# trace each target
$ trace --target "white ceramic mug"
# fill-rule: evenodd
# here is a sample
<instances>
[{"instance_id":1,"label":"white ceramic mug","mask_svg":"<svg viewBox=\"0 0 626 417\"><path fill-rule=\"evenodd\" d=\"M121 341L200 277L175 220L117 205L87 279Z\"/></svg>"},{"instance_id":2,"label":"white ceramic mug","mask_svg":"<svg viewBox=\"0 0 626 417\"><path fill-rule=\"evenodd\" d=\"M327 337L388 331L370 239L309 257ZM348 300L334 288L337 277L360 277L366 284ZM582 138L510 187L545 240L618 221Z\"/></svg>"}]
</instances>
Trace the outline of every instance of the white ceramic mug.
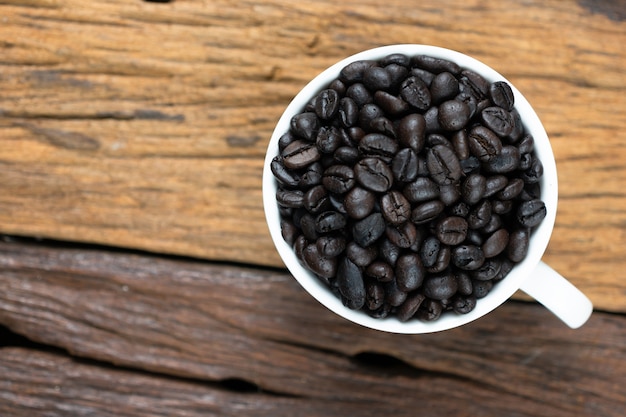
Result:
<instances>
[{"instance_id":1,"label":"white ceramic mug","mask_svg":"<svg viewBox=\"0 0 626 417\"><path fill-rule=\"evenodd\" d=\"M334 64L316 77L303 88L287 107L275 128L267 150L263 175L263 197L267 223L274 243L285 265L303 288L322 304L335 313L355 323L371 328L389 332L411 334L435 332L450 329L468 323L489 313L508 299L520 289L544 305L571 328L578 328L586 322L592 311L592 305L589 299L562 276L541 261L549 241L555 222L558 196L556 163L547 134L537 115L529 103L513 85L495 70L473 58L458 52L434 46L414 44L397 44L363 51ZM294 251L284 240L281 234L280 217L276 199L277 184L270 168L271 161L278 153L278 140L289 128L291 118L301 112L310 99L330 84L347 64L359 60L377 60L394 53L401 53L409 56L424 55L446 59L481 75L489 82L506 81L514 92L515 104L527 131L534 137L535 151L543 166L543 176L541 180L541 198L546 205L547 213L545 218L532 234L527 255L503 280L496 284L487 296L478 300L475 309L467 314L445 313L436 321L426 322L415 319L403 322L393 317L381 319L373 318L363 312L349 309L316 277L301 265Z\"/></svg>"}]
</instances>

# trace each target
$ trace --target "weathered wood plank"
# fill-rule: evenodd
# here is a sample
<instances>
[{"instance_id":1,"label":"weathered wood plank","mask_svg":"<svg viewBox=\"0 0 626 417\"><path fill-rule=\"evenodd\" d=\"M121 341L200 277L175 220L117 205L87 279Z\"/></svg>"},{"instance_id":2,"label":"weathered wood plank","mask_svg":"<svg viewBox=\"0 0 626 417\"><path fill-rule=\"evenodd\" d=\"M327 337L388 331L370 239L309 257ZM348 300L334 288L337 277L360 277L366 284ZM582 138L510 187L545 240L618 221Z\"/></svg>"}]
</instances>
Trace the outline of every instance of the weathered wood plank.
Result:
<instances>
[{"instance_id":1,"label":"weathered wood plank","mask_svg":"<svg viewBox=\"0 0 626 417\"><path fill-rule=\"evenodd\" d=\"M552 138L560 174L561 205L554 236L545 259L589 294L596 306L626 312L626 287L619 273L626 268L626 236L621 231L626 223L626 195L621 187L626 180L624 103L626 54L622 46L626 33L622 2L554 1L501 1L477 5L463 1L423 1L408 7L404 0L388 0L383 8L377 0L296 2L281 0L257 1L176 1L166 4L120 1L98 2L42 0L8 1L0 4L0 232L96 243L214 259L277 266L281 264L267 234L261 203L260 179L264 151L274 123L287 103L306 82L328 65L358 50L390 43L417 42L439 45L466 52L497 68L521 89L538 112Z\"/></svg>"},{"instance_id":2,"label":"weathered wood plank","mask_svg":"<svg viewBox=\"0 0 626 417\"><path fill-rule=\"evenodd\" d=\"M588 416L594 415L619 416L626 405L626 321L623 316L596 312L582 329L571 331L539 305L511 301L487 317L469 325L443 333L417 336L391 335L355 326L333 315L305 294L290 276L280 271L261 270L96 250L59 248L4 242L0 246L0 324L39 343L59 347L77 356L167 375L216 382L234 378L244 380L266 391L340 407L350 404L368 415L367 409L413 415L416 407L446 415Z\"/></svg>"}]
</instances>

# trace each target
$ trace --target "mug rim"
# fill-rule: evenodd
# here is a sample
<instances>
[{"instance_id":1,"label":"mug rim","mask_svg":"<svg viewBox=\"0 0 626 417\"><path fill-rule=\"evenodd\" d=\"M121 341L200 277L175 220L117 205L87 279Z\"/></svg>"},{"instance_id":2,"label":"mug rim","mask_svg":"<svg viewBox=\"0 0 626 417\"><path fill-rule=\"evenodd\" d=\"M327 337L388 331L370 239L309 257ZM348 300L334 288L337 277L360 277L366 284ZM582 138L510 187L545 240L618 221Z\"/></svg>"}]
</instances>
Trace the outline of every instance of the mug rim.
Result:
<instances>
[{"instance_id":1,"label":"mug rim","mask_svg":"<svg viewBox=\"0 0 626 417\"><path fill-rule=\"evenodd\" d=\"M301 286L320 303L339 316L365 327L392 333L411 334L430 333L455 328L471 322L489 313L506 301L518 290L540 261L547 247L555 223L558 197L558 186L556 164L548 136L536 112L518 89L503 76L491 67L468 55L449 49L431 45L415 44L395 44L365 50L344 58L323 71L306 84L291 101L282 114L271 136L265 157L262 182L263 201L266 220L273 242L284 264ZM516 109L519 113L525 128L534 138L535 153L543 165L543 175L540 180L541 198L547 209L546 217L532 233L526 258L515 266L503 280L497 283L485 297L477 300L475 309L466 314L447 312L435 321L427 322L416 319L403 322L394 317L374 318L362 311L348 309L320 279L301 265L294 251L284 240L281 233L279 208L276 199L277 183L270 168L273 158L278 155L278 140L289 128L291 118L302 110L312 97L328 86L336 78L343 67L352 62L360 60L377 60L394 53L401 53L409 56L424 55L450 60L462 67L480 74L489 82L506 81L513 91Z\"/></svg>"}]
</instances>

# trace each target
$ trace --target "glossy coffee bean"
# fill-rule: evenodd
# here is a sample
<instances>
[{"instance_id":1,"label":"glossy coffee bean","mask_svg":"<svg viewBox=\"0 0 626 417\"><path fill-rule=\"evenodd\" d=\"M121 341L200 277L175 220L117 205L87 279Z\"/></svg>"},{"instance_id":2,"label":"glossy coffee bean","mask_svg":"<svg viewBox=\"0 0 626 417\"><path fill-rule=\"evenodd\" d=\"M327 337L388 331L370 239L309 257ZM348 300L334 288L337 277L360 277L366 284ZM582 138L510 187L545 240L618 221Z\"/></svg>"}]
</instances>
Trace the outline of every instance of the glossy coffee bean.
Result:
<instances>
[{"instance_id":1,"label":"glossy coffee bean","mask_svg":"<svg viewBox=\"0 0 626 417\"><path fill-rule=\"evenodd\" d=\"M337 262L336 258L330 257L325 257L320 254L315 244L309 244L304 249L302 253L302 259L306 266L313 272L320 277L327 279L333 278L337 272Z\"/></svg>"},{"instance_id":2,"label":"glossy coffee bean","mask_svg":"<svg viewBox=\"0 0 626 417\"><path fill-rule=\"evenodd\" d=\"M449 148L443 145L437 145L427 151L427 166L433 180L440 185L450 184L458 181L462 175L461 167L458 159L454 152Z\"/></svg>"},{"instance_id":3,"label":"glossy coffee bean","mask_svg":"<svg viewBox=\"0 0 626 417\"><path fill-rule=\"evenodd\" d=\"M354 241L362 247L367 247L371 245L384 234L386 226L382 214L378 213L373 213L363 219L355 222L352 228L352 233Z\"/></svg>"},{"instance_id":4,"label":"glossy coffee bean","mask_svg":"<svg viewBox=\"0 0 626 417\"><path fill-rule=\"evenodd\" d=\"M316 143L300 140L296 140L288 145L283 151L281 155L283 159L283 163L286 168L293 169L299 169L307 166L320 159L321 154L315 144Z\"/></svg>"},{"instance_id":5,"label":"glossy coffee bean","mask_svg":"<svg viewBox=\"0 0 626 417\"><path fill-rule=\"evenodd\" d=\"M460 74L462 70L460 66L456 63L449 60L434 57L426 55L415 55L411 60L411 64L416 67L426 70L435 74L438 74L442 72L448 72L456 75Z\"/></svg>"},{"instance_id":6,"label":"glossy coffee bean","mask_svg":"<svg viewBox=\"0 0 626 417\"><path fill-rule=\"evenodd\" d=\"M427 268L428 273L438 273L442 272L447 269L450 264L451 258L451 251L450 246L442 245L437 253L437 257L433 265Z\"/></svg>"},{"instance_id":7,"label":"glossy coffee bean","mask_svg":"<svg viewBox=\"0 0 626 417\"><path fill-rule=\"evenodd\" d=\"M458 285L457 281L452 274L448 273L449 274L434 275L425 280L423 292L426 297L436 300L443 300L448 299L455 295L457 291Z\"/></svg>"},{"instance_id":8,"label":"glossy coffee bean","mask_svg":"<svg viewBox=\"0 0 626 417\"><path fill-rule=\"evenodd\" d=\"M473 280L473 291L472 296L479 299L486 297L493 287L493 282L490 280L483 281L479 280Z\"/></svg>"},{"instance_id":9,"label":"glossy coffee bean","mask_svg":"<svg viewBox=\"0 0 626 417\"><path fill-rule=\"evenodd\" d=\"M468 138L468 134L466 129L461 129L453 134L451 138L451 143L456 154L460 161L469 158L470 154Z\"/></svg>"},{"instance_id":10,"label":"glossy coffee bean","mask_svg":"<svg viewBox=\"0 0 626 417\"><path fill-rule=\"evenodd\" d=\"M364 105L373 103L373 96L371 92L361 83L354 83L349 86L346 91L346 96L352 99L356 104L361 109Z\"/></svg>"},{"instance_id":11,"label":"glossy coffee bean","mask_svg":"<svg viewBox=\"0 0 626 417\"><path fill-rule=\"evenodd\" d=\"M305 167L302 171L298 185L299 188L303 189L320 184L322 183L323 169L322 165L317 162L312 164Z\"/></svg>"},{"instance_id":12,"label":"glossy coffee bean","mask_svg":"<svg viewBox=\"0 0 626 417\"><path fill-rule=\"evenodd\" d=\"M461 314L466 314L474 310L476 306L476 298L472 296L457 295L457 296L453 298L452 305L454 312Z\"/></svg>"},{"instance_id":13,"label":"glossy coffee bean","mask_svg":"<svg viewBox=\"0 0 626 417\"><path fill-rule=\"evenodd\" d=\"M384 284L385 296L385 302L393 307L397 307L403 304L406 300L408 296L407 292L400 290L395 279L391 281Z\"/></svg>"},{"instance_id":14,"label":"glossy coffee bean","mask_svg":"<svg viewBox=\"0 0 626 417\"><path fill-rule=\"evenodd\" d=\"M435 234L441 243L448 245L457 245L464 241L467 235L468 227L468 223L464 218L456 216L450 216L442 219L438 222L435 228Z\"/></svg>"},{"instance_id":15,"label":"glossy coffee bean","mask_svg":"<svg viewBox=\"0 0 626 417\"><path fill-rule=\"evenodd\" d=\"M388 239L384 237L381 240L379 244L379 253L382 260L386 262L393 267L396 263L401 253L401 248L400 248Z\"/></svg>"},{"instance_id":16,"label":"glossy coffee bean","mask_svg":"<svg viewBox=\"0 0 626 417\"><path fill-rule=\"evenodd\" d=\"M368 265L365 271L366 275L370 277L375 279L380 282L389 282L393 280L395 276L392 266L387 263L383 261L375 261Z\"/></svg>"},{"instance_id":17,"label":"glossy coffee bean","mask_svg":"<svg viewBox=\"0 0 626 417\"><path fill-rule=\"evenodd\" d=\"M499 81L492 83L489 87L489 94L492 101L495 105L509 111L513 110L514 104L514 95L512 90L508 83Z\"/></svg>"},{"instance_id":18,"label":"glossy coffee bean","mask_svg":"<svg viewBox=\"0 0 626 417\"><path fill-rule=\"evenodd\" d=\"M422 303L426 297L422 294L416 291L415 293L408 295L405 301L398 307L397 306L396 314L399 321L404 322L408 321L415 315Z\"/></svg>"},{"instance_id":19,"label":"glossy coffee bean","mask_svg":"<svg viewBox=\"0 0 626 417\"><path fill-rule=\"evenodd\" d=\"M345 252L347 258L351 260L354 264L361 268L365 268L373 262L374 262L378 255L378 251L375 246L365 247L359 245L354 241L352 241L347 244Z\"/></svg>"},{"instance_id":20,"label":"glossy coffee bean","mask_svg":"<svg viewBox=\"0 0 626 417\"><path fill-rule=\"evenodd\" d=\"M327 233L340 230L346 226L346 220L345 216L337 212L333 211L327 211L318 215L315 219L315 230L319 233Z\"/></svg>"},{"instance_id":21,"label":"glossy coffee bean","mask_svg":"<svg viewBox=\"0 0 626 417\"><path fill-rule=\"evenodd\" d=\"M333 258L338 256L345 250L346 246L346 240L344 237L337 235L336 236L330 235L319 237L316 242L317 249L321 256Z\"/></svg>"},{"instance_id":22,"label":"glossy coffee bean","mask_svg":"<svg viewBox=\"0 0 626 417\"><path fill-rule=\"evenodd\" d=\"M410 148L404 148L397 153L392 159L391 168L395 179L400 182L409 182L415 180L418 174L418 159L416 153Z\"/></svg>"},{"instance_id":23,"label":"glossy coffee bean","mask_svg":"<svg viewBox=\"0 0 626 417\"><path fill-rule=\"evenodd\" d=\"M318 149L323 153L331 153L335 152L337 148L341 146L343 142L339 129L333 126L322 126L319 130L317 134L315 143L316 143Z\"/></svg>"},{"instance_id":24,"label":"glossy coffee bean","mask_svg":"<svg viewBox=\"0 0 626 417\"><path fill-rule=\"evenodd\" d=\"M397 286L401 291L408 292L415 290L420 287L425 277L425 270L418 254L410 253L405 255L400 256L397 261L394 272Z\"/></svg>"},{"instance_id":25,"label":"glossy coffee bean","mask_svg":"<svg viewBox=\"0 0 626 417\"><path fill-rule=\"evenodd\" d=\"M529 168L522 173L522 178L526 184L535 184L539 182L543 174L543 166L541 162L538 158L534 157L533 156L530 168Z\"/></svg>"},{"instance_id":26,"label":"glossy coffee bean","mask_svg":"<svg viewBox=\"0 0 626 417\"><path fill-rule=\"evenodd\" d=\"M385 68L376 66L372 66L367 68L366 68L363 74L363 84L372 92L379 90L387 91L391 87L392 83L392 79L389 73Z\"/></svg>"},{"instance_id":27,"label":"glossy coffee bean","mask_svg":"<svg viewBox=\"0 0 626 417\"><path fill-rule=\"evenodd\" d=\"M427 85L419 77L411 76L401 83L400 94L403 100L419 110L424 111L430 108L431 102L431 95Z\"/></svg>"},{"instance_id":28,"label":"glossy coffee bean","mask_svg":"<svg viewBox=\"0 0 626 417\"><path fill-rule=\"evenodd\" d=\"M282 161L282 157L278 156L272 160L270 166L271 170L275 178L282 184L286 186L292 187L296 187L300 180L300 176L294 171L287 169L284 165Z\"/></svg>"},{"instance_id":29,"label":"glossy coffee bean","mask_svg":"<svg viewBox=\"0 0 626 417\"><path fill-rule=\"evenodd\" d=\"M437 320L441 315L443 311L442 305L439 301L432 299L427 298L420 306L416 314L419 319L428 322Z\"/></svg>"},{"instance_id":30,"label":"glossy coffee bean","mask_svg":"<svg viewBox=\"0 0 626 417\"><path fill-rule=\"evenodd\" d=\"M485 191L483 196L486 198L491 197L495 194L499 192L508 186L509 182L508 178L503 175L491 175L486 178Z\"/></svg>"},{"instance_id":31,"label":"glossy coffee bean","mask_svg":"<svg viewBox=\"0 0 626 417\"><path fill-rule=\"evenodd\" d=\"M409 105L401 98L384 91L375 91L374 98L374 103L378 105L385 113L392 116L396 116L406 112L409 110Z\"/></svg>"},{"instance_id":32,"label":"glossy coffee bean","mask_svg":"<svg viewBox=\"0 0 626 417\"><path fill-rule=\"evenodd\" d=\"M502 174L509 173L519 168L521 156L517 147L508 145L509 146L503 146L499 154L496 155L484 164L483 168L488 172L493 173L498 173Z\"/></svg>"},{"instance_id":33,"label":"glossy coffee bean","mask_svg":"<svg viewBox=\"0 0 626 417\"><path fill-rule=\"evenodd\" d=\"M468 272L463 271L459 271L455 273L455 277L457 281L457 292L458 294L467 296L472 294L473 289L472 284L472 280Z\"/></svg>"},{"instance_id":34,"label":"glossy coffee bean","mask_svg":"<svg viewBox=\"0 0 626 417\"><path fill-rule=\"evenodd\" d=\"M354 100L348 97L344 97L340 99L338 111L338 119L342 127L348 128L353 126L357 124L359 116L359 111L358 106Z\"/></svg>"},{"instance_id":35,"label":"glossy coffee bean","mask_svg":"<svg viewBox=\"0 0 626 417\"><path fill-rule=\"evenodd\" d=\"M448 100L441 104L438 109L438 118L439 124L444 130L451 131L457 131L463 128L469 121L471 114L471 109L465 102L458 100Z\"/></svg>"},{"instance_id":36,"label":"glossy coffee bean","mask_svg":"<svg viewBox=\"0 0 626 417\"><path fill-rule=\"evenodd\" d=\"M481 113L481 119L486 127L490 129L500 137L506 137L511 133L514 127L514 121L509 111L497 106L492 106L484 109Z\"/></svg>"},{"instance_id":37,"label":"glossy coffee bean","mask_svg":"<svg viewBox=\"0 0 626 417\"><path fill-rule=\"evenodd\" d=\"M530 232L529 234L529 229L524 228L518 229L510 233L509 240L506 249L506 254L509 259L514 262L520 262L526 257L528 250L530 241L529 240Z\"/></svg>"},{"instance_id":38,"label":"glossy coffee bean","mask_svg":"<svg viewBox=\"0 0 626 417\"><path fill-rule=\"evenodd\" d=\"M501 228L494 232L488 237L484 243L481 248L486 258L491 258L496 256L503 252L506 248L508 244L509 240L509 232L505 228Z\"/></svg>"},{"instance_id":39,"label":"glossy coffee bean","mask_svg":"<svg viewBox=\"0 0 626 417\"><path fill-rule=\"evenodd\" d=\"M424 241L420 250L420 255L423 265L427 268L432 267L436 263L441 246L441 242L434 236L430 236Z\"/></svg>"},{"instance_id":40,"label":"glossy coffee bean","mask_svg":"<svg viewBox=\"0 0 626 417\"><path fill-rule=\"evenodd\" d=\"M372 133L364 136L359 143L358 148L365 155L392 159L398 150L398 145L396 140L390 137L380 133Z\"/></svg>"},{"instance_id":41,"label":"glossy coffee bean","mask_svg":"<svg viewBox=\"0 0 626 417\"><path fill-rule=\"evenodd\" d=\"M375 192L385 192L390 189L393 183L393 173L390 167L381 160L377 158L368 157L361 160L357 163L354 169L356 179L363 187Z\"/></svg>"},{"instance_id":42,"label":"glossy coffee bean","mask_svg":"<svg viewBox=\"0 0 626 417\"><path fill-rule=\"evenodd\" d=\"M392 225L398 225L407 222L411 216L411 205L401 192L394 190L385 194L381 199L380 205L381 207L381 212L385 220Z\"/></svg>"},{"instance_id":43,"label":"glossy coffee bean","mask_svg":"<svg viewBox=\"0 0 626 417\"><path fill-rule=\"evenodd\" d=\"M333 154L333 158L336 163L340 165L347 165L351 166L355 164L359 160L360 154L357 148L350 146L341 146L337 148Z\"/></svg>"},{"instance_id":44,"label":"glossy coffee bean","mask_svg":"<svg viewBox=\"0 0 626 417\"><path fill-rule=\"evenodd\" d=\"M345 165L332 165L323 172L322 183L325 188L330 192L337 194L342 194L352 189L356 183L354 171L349 167Z\"/></svg>"},{"instance_id":45,"label":"glossy coffee bean","mask_svg":"<svg viewBox=\"0 0 626 417\"><path fill-rule=\"evenodd\" d=\"M492 210L490 201L485 199L475 206L470 212L467 219L469 227L472 229L479 229L487 225L491 219L492 214Z\"/></svg>"},{"instance_id":46,"label":"glossy coffee bean","mask_svg":"<svg viewBox=\"0 0 626 417\"><path fill-rule=\"evenodd\" d=\"M442 213L446 206L439 200L434 200L419 204L413 209L411 213L411 221L417 224L423 224L435 219Z\"/></svg>"},{"instance_id":47,"label":"glossy coffee bean","mask_svg":"<svg viewBox=\"0 0 626 417\"><path fill-rule=\"evenodd\" d=\"M340 71L339 78L342 82L347 83L352 83L364 80L363 79L364 73L366 69L372 66L376 65L375 61L369 60L360 60L351 63L347 65Z\"/></svg>"},{"instance_id":48,"label":"glossy coffee bean","mask_svg":"<svg viewBox=\"0 0 626 417\"><path fill-rule=\"evenodd\" d=\"M301 138L311 141L315 140L320 124L319 120L317 116L314 112L307 112L296 115L292 118L290 123L291 131Z\"/></svg>"},{"instance_id":49,"label":"glossy coffee bean","mask_svg":"<svg viewBox=\"0 0 626 417\"><path fill-rule=\"evenodd\" d=\"M495 133L486 127L480 125L470 130L468 137L468 141L471 154L477 157L481 162L487 162L499 154L502 149L502 145L501 141Z\"/></svg>"},{"instance_id":50,"label":"glossy coffee bean","mask_svg":"<svg viewBox=\"0 0 626 417\"><path fill-rule=\"evenodd\" d=\"M425 142L426 123L424 118L421 114L413 113L402 118L399 122L396 130L397 134L397 139L402 146L411 148L416 154L421 152L424 146Z\"/></svg>"},{"instance_id":51,"label":"glossy coffee bean","mask_svg":"<svg viewBox=\"0 0 626 417\"><path fill-rule=\"evenodd\" d=\"M430 84L430 89L432 101L436 105L443 102L443 101L451 99L458 95L459 91L459 83L456 77L451 72L444 71L435 76Z\"/></svg>"},{"instance_id":52,"label":"glossy coffee bean","mask_svg":"<svg viewBox=\"0 0 626 417\"><path fill-rule=\"evenodd\" d=\"M299 190L292 190L278 189L276 195L276 199L279 205L283 207L298 208L303 206L304 197L304 193Z\"/></svg>"},{"instance_id":53,"label":"glossy coffee bean","mask_svg":"<svg viewBox=\"0 0 626 417\"><path fill-rule=\"evenodd\" d=\"M481 267L471 272L471 275L474 280L482 281L486 281L491 280L497 276L500 271L501 265L500 261L496 257L491 259L486 259Z\"/></svg>"},{"instance_id":54,"label":"glossy coffee bean","mask_svg":"<svg viewBox=\"0 0 626 417\"><path fill-rule=\"evenodd\" d=\"M418 177L416 180L406 185L403 189L404 196L412 203L414 203L430 201L439 197L439 186L430 179L426 177Z\"/></svg>"},{"instance_id":55,"label":"glossy coffee bean","mask_svg":"<svg viewBox=\"0 0 626 417\"><path fill-rule=\"evenodd\" d=\"M351 306L355 309L360 309L365 304L366 294L365 285L361 271L355 264L346 257L339 263L336 276L338 287L341 295L351 302Z\"/></svg>"},{"instance_id":56,"label":"glossy coffee bean","mask_svg":"<svg viewBox=\"0 0 626 417\"><path fill-rule=\"evenodd\" d=\"M396 226L391 225L386 227L385 234L389 241L400 248L411 248L416 244L421 236L415 225L412 222L408 221Z\"/></svg>"},{"instance_id":57,"label":"glossy coffee bean","mask_svg":"<svg viewBox=\"0 0 626 417\"><path fill-rule=\"evenodd\" d=\"M514 178L508 182L506 186L497 194L497 197L502 200L510 200L518 196L522 191L524 187L524 181L520 178Z\"/></svg>"},{"instance_id":58,"label":"glossy coffee bean","mask_svg":"<svg viewBox=\"0 0 626 417\"><path fill-rule=\"evenodd\" d=\"M330 203L328 198L328 194L325 187L321 185L319 185L309 189L303 196L302 205L305 209L311 213L319 213L326 210L330 208Z\"/></svg>"},{"instance_id":59,"label":"glossy coffee bean","mask_svg":"<svg viewBox=\"0 0 626 417\"><path fill-rule=\"evenodd\" d=\"M318 94L315 100L315 113L319 118L324 120L328 120L334 117L338 111L340 98L338 92L332 89L326 89Z\"/></svg>"},{"instance_id":60,"label":"glossy coffee bean","mask_svg":"<svg viewBox=\"0 0 626 417\"><path fill-rule=\"evenodd\" d=\"M542 220L546 217L547 211L545 204L542 200L534 199L532 200L526 201L520 204L517 211L517 219L520 225L525 227L530 228L534 227L540 224Z\"/></svg>"},{"instance_id":61,"label":"glossy coffee bean","mask_svg":"<svg viewBox=\"0 0 626 417\"><path fill-rule=\"evenodd\" d=\"M477 174L471 174L464 180L461 188L461 192L463 197L464 202L470 205L473 205L477 203L482 199L485 194L487 181L483 175Z\"/></svg>"},{"instance_id":62,"label":"glossy coffee bean","mask_svg":"<svg viewBox=\"0 0 626 417\"><path fill-rule=\"evenodd\" d=\"M370 191L360 187L354 187L345 195L344 205L346 212L351 218L358 219L363 219L371 213L376 203L375 195Z\"/></svg>"},{"instance_id":63,"label":"glossy coffee bean","mask_svg":"<svg viewBox=\"0 0 626 417\"><path fill-rule=\"evenodd\" d=\"M373 311L377 310L384 305L385 297L384 287L381 283L374 281L368 281L366 284L366 300L365 304L367 309Z\"/></svg>"},{"instance_id":64,"label":"glossy coffee bean","mask_svg":"<svg viewBox=\"0 0 626 417\"><path fill-rule=\"evenodd\" d=\"M452 261L454 265L463 270L469 270L467 271L475 270L481 267L485 259L484 255L480 247L473 245L458 245L452 251Z\"/></svg>"}]
</instances>

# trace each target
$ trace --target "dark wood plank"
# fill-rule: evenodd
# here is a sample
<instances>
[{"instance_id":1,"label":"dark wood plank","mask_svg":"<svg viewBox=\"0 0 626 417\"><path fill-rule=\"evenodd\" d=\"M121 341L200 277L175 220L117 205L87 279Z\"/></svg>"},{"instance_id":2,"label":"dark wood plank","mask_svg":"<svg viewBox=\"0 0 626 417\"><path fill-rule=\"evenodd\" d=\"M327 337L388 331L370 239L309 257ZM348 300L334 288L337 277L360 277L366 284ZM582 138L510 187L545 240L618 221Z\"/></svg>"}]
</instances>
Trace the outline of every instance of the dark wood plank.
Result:
<instances>
[{"instance_id":1,"label":"dark wood plank","mask_svg":"<svg viewBox=\"0 0 626 417\"><path fill-rule=\"evenodd\" d=\"M561 204L554 236L547 255L548 262L582 288L603 309L626 312L626 285L620 276L626 268L626 236L621 231L626 223L626 164L624 103L626 55L623 45L626 32L623 1L528 1L468 2L460 0L425 0L408 5L405 0L374 0L295 2L290 0L240 1L221 0L173 1L166 4L127 0L91 1L11 0L0 3L0 231L4 233L97 243L212 259L276 266L282 265L266 231L261 202L261 174L264 154L273 126L290 99L322 69L354 52L383 44L414 42L444 46L470 54L495 67L515 84L536 108L552 139L560 175Z\"/></svg>"},{"instance_id":2,"label":"dark wood plank","mask_svg":"<svg viewBox=\"0 0 626 417\"><path fill-rule=\"evenodd\" d=\"M264 391L326 403L340 400L364 409L398 411L403 415L414 415L416 408L441 411L438 415L593 416L619 416L626 405L626 317L596 312L584 327L576 331L568 329L542 307L529 303L510 301L489 316L464 327L442 333L417 336L391 335L354 326L333 315L304 293L290 276L281 271L262 270L91 249L69 249L18 243L0 243L0 324L37 342L62 348L73 355L166 375L216 382L234 378L246 381Z\"/></svg>"}]
</instances>

